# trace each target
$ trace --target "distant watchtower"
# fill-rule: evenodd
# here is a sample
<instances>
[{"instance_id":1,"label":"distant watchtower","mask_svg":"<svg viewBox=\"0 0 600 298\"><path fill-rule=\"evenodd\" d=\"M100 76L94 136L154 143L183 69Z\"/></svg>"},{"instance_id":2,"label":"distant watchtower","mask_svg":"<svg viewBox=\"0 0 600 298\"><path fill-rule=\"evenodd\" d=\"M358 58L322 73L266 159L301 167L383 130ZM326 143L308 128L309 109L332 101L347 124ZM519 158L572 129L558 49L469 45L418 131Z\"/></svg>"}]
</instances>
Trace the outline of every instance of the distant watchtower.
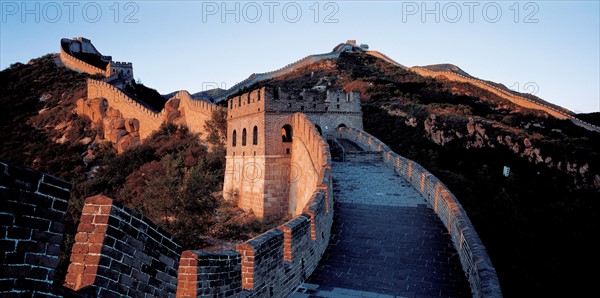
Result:
<instances>
[{"instance_id":1,"label":"distant watchtower","mask_svg":"<svg viewBox=\"0 0 600 298\"><path fill-rule=\"evenodd\" d=\"M239 208L253 211L258 218L279 218L295 212L289 202L295 202L294 192L290 192L290 185L302 169L291 163L294 129L292 119L293 113L302 112L311 120L323 137L331 135L340 125L362 129L362 112L360 106L360 97L358 92L346 93L341 90L310 89L294 93L274 87L263 87L247 93L233 97L228 100L227 128L228 138L224 187L224 196L229 199L237 199Z\"/></svg>"}]
</instances>

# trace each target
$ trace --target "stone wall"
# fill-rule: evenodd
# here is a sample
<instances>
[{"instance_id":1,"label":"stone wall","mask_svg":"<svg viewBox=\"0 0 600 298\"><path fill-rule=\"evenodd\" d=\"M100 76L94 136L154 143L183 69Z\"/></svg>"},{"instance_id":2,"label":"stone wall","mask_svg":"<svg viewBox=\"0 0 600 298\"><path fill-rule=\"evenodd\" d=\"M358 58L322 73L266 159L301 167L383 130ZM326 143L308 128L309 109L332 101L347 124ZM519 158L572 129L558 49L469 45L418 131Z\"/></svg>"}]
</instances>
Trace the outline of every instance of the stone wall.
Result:
<instances>
[{"instance_id":1,"label":"stone wall","mask_svg":"<svg viewBox=\"0 0 600 298\"><path fill-rule=\"evenodd\" d=\"M305 90L299 93L292 92L267 86L230 98L227 103L227 130L228 136L225 179L223 189L226 199L238 199L238 206L245 210L252 210L259 218L273 218L299 214L311 194L312 186L305 188L310 180L315 178L314 169L319 167L307 152L306 146L314 146L317 139L321 139L320 134L324 136L331 135L338 126L347 126L362 129L362 113L360 103L360 96L358 92L346 93L341 90ZM307 124L317 129L315 135L310 130L310 136L304 134L308 133ZM306 122L299 123L294 113L302 115ZM253 138L255 129L257 138Z\"/></svg>"},{"instance_id":2,"label":"stone wall","mask_svg":"<svg viewBox=\"0 0 600 298\"><path fill-rule=\"evenodd\" d=\"M88 88L87 99L81 99L77 101L77 110L78 114L87 116L94 122L101 119L114 117L122 119L112 121L108 131L113 130L115 135L108 135L105 126L105 138L118 145L121 138L131 135L131 140L126 138L127 144L136 144L145 139L154 131L158 130L163 122L170 122L185 125L194 133L206 133L204 126L206 121L211 119L213 111L223 108L205 101L193 99L187 91L180 91L168 101L163 110L159 112L154 111L129 96L118 88L106 82L88 79ZM101 97L106 101L100 102ZM127 125L134 122L135 125ZM117 146L125 148L129 146Z\"/></svg>"},{"instance_id":3,"label":"stone wall","mask_svg":"<svg viewBox=\"0 0 600 298\"><path fill-rule=\"evenodd\" d=\"M302 183L308 197L296 201L297 206L304 202L300 214L284 224L237 246L235 251L208 252L194 251L183 252L179 272L178 295L185 297L189 296L210 297L225 295L259 297L271 296L276 297L284 297L289 295L308 277L312 274L328 245L333 219L333 202L331 172L331 160L329 148L310 121L303 115L298 113L291 116L291 121L297 134L293 137L298 146L304 147L298 154L308 155L312 161L310 166L315 168L314 174L309 175L306 182L298 182L298 188Z\"/></svg>"},{"instance_id":4,"label":"stone wall","mask_svg":"<svg viewBox=\"0 0 600 298\"><path fill-rule=\"evenodd\" d=\"M86 73L93 75L98 74L105 76L107 76L106 70L101 69L76 58L65 51L61 44L60 51L60 58L63 64L67 67L74 70ZM61 43L62 45L62 40Z\"/></svg>"},{"instance_id":5,"label":"stone wall","mask_svg":"<svg viewBox=\"0 0 600 298\"><path fill-rule=\"evenodd\" d=\"M69 184L50 176L0 162L0 191L3 206L8 208L0 212L0 230L5 236L0 242L3 249L0 276L0 294L12 295L17 291L27 295L41 294L52 297L68 296L73 297L85 296L112 297L120 296L187 297L240 296L246 297L288 296L313 272L328 245L333 217L333 205L330 154L326 143L320 138L305 152L323 163L317 170L318 180L301 214L282 225L237 246L235 250L208 252L192 250L181 253L181 245L166 232L138 213L127 209L100 195L86 199L72 250L64 288L52 285L63 236L63 220L69 195ZM307 124L306 138L316 136L316 130L303 115L297 114L295 122Z\"/></svg>"},{"instance_id":6,"label":"stone wall","mask_svg":"<svg viewBox=\"0 0 600 298\"><path fill-rule=\"evenodd\" d=\"M442 75L449 79L449 80L469 83L480 88L488 91L517 105L530 109L534 109L543 111L559 119L570 119L575 124L588 130L600 132L600 127L583 121L570 114L568 110L539 102L514 94L506 90L499 88L481 80L464 76L450 71L433 71L418 67L409 68L420 75L434 77Z\"/></svg>"},{"instance_id":7,"label":"stone wall","mask_svg":"<svg viewBox=\"0 0 600 298\"><path fill-rule=\"evenodd\" d=\"M55 269L58 264L63 240L64 225L63 221L67 208L70 185L55 177L10 164L0 162L0 229L0 284L0 296L44 296L59 297L52 285L55 275Z\"/></svg>"},{"instance_id":8,"label":"stone wall","mask_svg":"<svg viewBox=\"0 0 600 298\"><path fill-rule=\"evenodd\" d=\"M294 131L294 138L292 148L292 154L290 171L290 175L289 214L296 215L301 214L311 197L314 190L325 186L321 185L322 169L327 166L327 146L323 141L322 137L307 116L301 113L297 113L293 115L292 120Z\"/></svg>"},{"instance_id":9,"label":"stone wall","mask_svg":"<svg viewBox=\"0 0 600 298\"><path fill-rule=\"evenodd\" d=\"M163 121L162 120L164 117L163 112L156 112L139 102L130 97L119 89L105 82L91 79L87 79L87 89L88 87L87 98L90 99L103 98L107 100L107 105L119 111L126 118L133 118L139 120L139 136L142 141L149 136L152 132L158 130Z\"/></svg>"},{"instance_id":10,"label":"stone wall","mask_svg":"<svg viewBox=\"0 0 600 298\"><path fill-rule=\"evenodd\" d=\"M412 186L420 192L432 207L437 215L447 228L460 258L463 269L471 286L473 297L501 297L502 295L496 272L484 246L478 236L466 213L456 198L441 181L417 163L398 155L387 146L376 138L363 131L349 128L338 130L337 137L352 140L368 150L380 152L385 163L412 184Z\"/></svg>"},{"instance_id":11,"label":"stone wall","mask_svg":"<svg viewBox=\"0 0 600 298\"><path fill-rule=\"evenodd\" d=\"M180 244L168 233L140 214L113 203L110 198L99 195L86 199L72 250L68 272L65 281L65 286L76 291L89 286L94 287L99 297L124 295L132 297L147 296L174 297L176 293L177 283L177 268L179 264L179 257L182 249Z\"/></svg>"},{"instance_id":12,"label":"stone wall","mask_svg":"<svg viewBox=\"0 0 600 298\"><path fill-rule=\"evenodd\" d=\"M265 110L267 114L290 114L300 112L306 114L316 127L317 126L322 135L326 136L334 133L338 126L342 125L359 129L363 128L360 94L356 92L347 93L342 90L328 90L324 91L314 90L304 90L300 92L289 92L280 88L275 96L274 91L270 88L265 91L266 103Z\"/></svg>"},{"instance_id":13,"label":"stone wall","mask_svg":"<svg viewBox=\"0 0 600 298\"><path fill-rule=\"evenodd\" d=\"M224 108L206 101L193 99L187 91L183 90L176 93L170 100L174 98L179 99L178 110L180 114L184 119L183 125L184 123L193 133L205 133L206 131L204 128L205 122L211 119L213 111Z\"/></svg>"}]
</instances>

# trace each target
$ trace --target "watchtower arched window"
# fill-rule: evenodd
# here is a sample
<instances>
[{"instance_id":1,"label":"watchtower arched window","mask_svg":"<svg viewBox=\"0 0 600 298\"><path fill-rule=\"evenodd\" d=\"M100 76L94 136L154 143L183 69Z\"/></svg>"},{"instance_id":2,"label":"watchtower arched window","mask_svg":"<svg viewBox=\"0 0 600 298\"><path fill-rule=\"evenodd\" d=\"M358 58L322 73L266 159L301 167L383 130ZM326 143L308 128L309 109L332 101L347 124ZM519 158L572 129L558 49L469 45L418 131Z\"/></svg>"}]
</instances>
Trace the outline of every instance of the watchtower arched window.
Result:
<instances>
[{"instance_id":1,"label":"watchtower arched window","mask_svg":"<svg viewBox=\"0 0 600 298\"><path fill-rule=\"evenodd\" d=\"M251 95L250 91L247 95L247 103L249 104L251 99Z\"/></svg>"},{"instance_id":2,"label":"watchtower arched window","mask_svg":"<svg viewBox=\"0 0 600 298\"><path fill-rule=\"evenodd\" d=\"M247 133L245 127L242 132L242 146L246 146L246 139Z\"/></svg>"},{"instance_id":3,"label":"watchtower arched window","mask_svg":"<svg viewBox=\"0 0 600 298\"><path fill-rule=\"evenodd\" d=\"M252 140L253 145L257 145L258 143L258 130L257 126L254 126L253 131L253 142Z\"/></svg>"},{"instance_id":4,"label":"watchtower arched window","mask_svg":"<svg viewBox=\"0 0 600 298\"><path fill-rule=\"evenodd\" d=\"M257 101L260 101L261 99L261 94L260 90L257 90Z\"/></svg>"},{"instance_id":5,"label":"watchtower arched window","mask_svg":"<svg viewBox=\"0 0 600 298\"><path fill-rule=\"evenodd\" d=\"M287 124L282 127L282 141L285 142L292 142L293 134L293 130L291 126Z\"/></svg>"},{"instance_id":6,"label":"watchtower arched window","mask_svg":"<svg viewBox=\"0 0 600 298\"><path fill-rule=\"evenodd\" d=\"M233 130L232 137L232 147L235 147L236 145L237 138L237 134L236 130Z\"/></svg>"},{"instance_id":7,"label":"watchtower arched window","mask_svg":"<svg viewBox=\"0 0 600 298\"><path fill-rule=\"evenodd\" d=\"M242 103L241 99L241 96L239 96L238 99L238 107L241 107L241 101Z\"/></svg>"}]
</instances>

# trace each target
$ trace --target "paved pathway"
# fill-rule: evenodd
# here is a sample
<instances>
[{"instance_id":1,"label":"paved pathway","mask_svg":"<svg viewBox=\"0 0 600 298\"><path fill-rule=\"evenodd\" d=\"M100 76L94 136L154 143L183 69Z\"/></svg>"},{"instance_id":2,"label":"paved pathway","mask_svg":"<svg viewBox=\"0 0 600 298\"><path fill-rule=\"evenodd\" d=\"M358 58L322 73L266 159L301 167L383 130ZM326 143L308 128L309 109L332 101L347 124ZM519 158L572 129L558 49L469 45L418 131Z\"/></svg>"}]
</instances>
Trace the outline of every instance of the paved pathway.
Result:
<instances>
[{"instance_id":1,"label":"paved pathway","mask_svg":"<svg viewBox=\"0 0 600 298\"><path fill-rule=\"evenodd\" d=\"M396 175L381 162L352 162L333 162L334 191L336 200L331 242L319 265L307 282L300 287L292 297L470 297L470 290L449 235L441 222L421 195L404 179Z\"/></svg>"}]
</instances>

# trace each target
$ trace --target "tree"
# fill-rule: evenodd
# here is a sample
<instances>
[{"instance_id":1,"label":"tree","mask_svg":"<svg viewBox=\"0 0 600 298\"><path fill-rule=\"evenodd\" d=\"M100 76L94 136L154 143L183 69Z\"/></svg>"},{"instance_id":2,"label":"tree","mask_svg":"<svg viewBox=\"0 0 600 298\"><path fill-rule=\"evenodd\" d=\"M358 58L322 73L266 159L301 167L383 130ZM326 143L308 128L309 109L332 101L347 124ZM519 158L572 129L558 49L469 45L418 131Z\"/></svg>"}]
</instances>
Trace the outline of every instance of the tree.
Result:
<instances>
[{"instance_id":1,"label":"tree","mask_svg":"<svg viewBox=\"0 0 600 298\"><path fill-rule=\"evenodd\" d=\"M217 146L224 147L226 143L227 135L227 121L226 119L227 113L225 109L217 109L212 112L211 119L207 120L204 126L205 130L208 132L207 137L207 142L213 146Z\"/></svg>"}]
</instances>

